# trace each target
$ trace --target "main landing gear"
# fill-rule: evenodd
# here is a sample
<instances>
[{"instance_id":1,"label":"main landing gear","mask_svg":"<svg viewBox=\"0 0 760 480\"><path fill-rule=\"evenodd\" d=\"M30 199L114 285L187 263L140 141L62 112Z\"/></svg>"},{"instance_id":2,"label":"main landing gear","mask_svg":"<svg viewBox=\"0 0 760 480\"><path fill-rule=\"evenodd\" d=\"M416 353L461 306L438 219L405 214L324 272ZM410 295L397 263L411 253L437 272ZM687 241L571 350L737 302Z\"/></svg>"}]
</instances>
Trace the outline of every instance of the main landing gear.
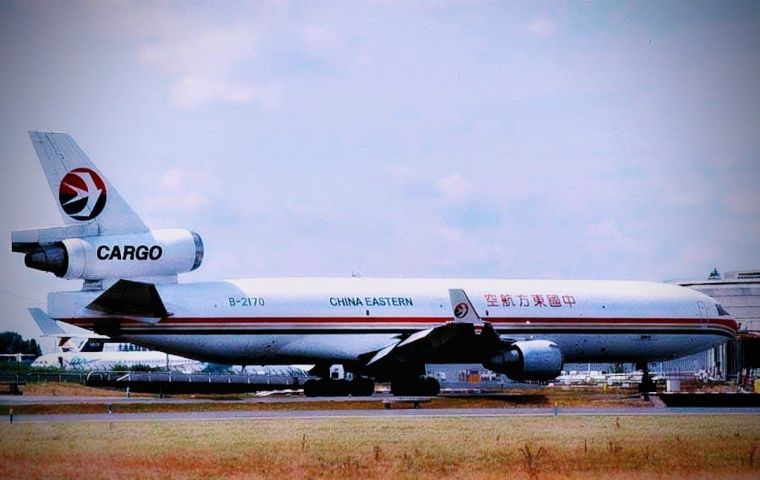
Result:
<instances>
[{"instance_id":1,"label":"main landing gear","mask_svg":"<svg viewBox=\"0 0 760 480\"><path fill-rule=\"evenodd\" d=\"M649 400L649 394L656 392L656 387L655 383L652 378L649 371L647 362L642 362L644 363L639 363L635 366L642 371L642 378L641 382L638 387L639 392L645 400Z\"/></svg>"},{"instance_id":2,"label":"main landing gear","mask_svg":"<svg viewBox=\"0 0 760 480\"><path fill-rule=\"evenodd\" d=\"M420 376L414 377L402 377L391 380L391 393L395 396L437 396L440 392L440 385L438 381L432 377Z\"/></svg>"},{"instance_id":3,"label":"main landing gear","mask_svg":"<svg viewBox=\"0 0 760 480\"><path fill-rule=\"evenodd\" d=\"M305 396L310 397L324 396L327 397L343 397L351 395L356 397L371 396L374 392L374 383L371 379L364 377L354 377L354 380L324 378L307 380L303 386Z\"/></svg>"},{"instance_id":4,"label":"main landing gear","mask_svg":"<svg viewBox=\"0 0 760 480\"><path fill-rule=\"evenodd\" d=\"M354 377L354 380L324 378L307 380L303 385L305 397L344 397L348 396L361 397L371 396L374 392L374 383L371 379L364 377ZM393 379L391 383L391 393L395 396L437 396L440 392L440 383L432 377L418 376L420 377L404 377Z\"/></svg>"}]
</instances>

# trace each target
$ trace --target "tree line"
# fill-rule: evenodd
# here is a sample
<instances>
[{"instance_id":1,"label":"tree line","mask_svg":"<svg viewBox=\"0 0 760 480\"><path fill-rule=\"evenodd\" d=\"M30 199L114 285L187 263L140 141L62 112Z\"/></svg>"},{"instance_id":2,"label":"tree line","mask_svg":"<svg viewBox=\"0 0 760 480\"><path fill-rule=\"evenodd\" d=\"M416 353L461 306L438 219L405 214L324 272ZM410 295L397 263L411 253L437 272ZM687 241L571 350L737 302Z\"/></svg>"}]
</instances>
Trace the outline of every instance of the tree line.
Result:
<instances>
[{"instance_id":1,"label":"tree line","mask_svg":"<svg viewBox=\"0 0 760 480\"><path fill-rule=\"evenodd\" d=\"M41 355L41 349L35 339L24 340L22 336L15 332L5 331L7 332L0 333L0 354L15 354L19 353L24 354L32 354L37 356Z\"/></svg>"}]
</instances>

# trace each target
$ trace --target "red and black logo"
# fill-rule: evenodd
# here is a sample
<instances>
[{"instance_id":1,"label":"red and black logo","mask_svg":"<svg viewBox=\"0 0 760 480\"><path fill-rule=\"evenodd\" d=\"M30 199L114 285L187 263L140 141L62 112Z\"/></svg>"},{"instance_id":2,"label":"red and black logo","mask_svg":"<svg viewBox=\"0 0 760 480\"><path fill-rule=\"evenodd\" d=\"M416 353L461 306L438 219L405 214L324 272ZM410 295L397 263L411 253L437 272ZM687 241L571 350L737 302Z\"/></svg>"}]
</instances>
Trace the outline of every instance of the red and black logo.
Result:
<instances>
[{"instance_id":1,"label":"red and black logo","mask_svg":"<svg viewBox=\"0 0 760 480\"><path fill-rule=\"evenodd\" d=\"M106 188L103 179L95 172L88 168L77 168L68 172L61 181L59 189L59 201L64 211L72 218L79 221L88 221L98 216L106 205Z\"/></svg>"},{"instance_id":2,"label":"red and black logo","mask_svg":"<svg viewBox=\"0 0 760 480\"><path fill-rule=\"evenodd\" d=\"M468 313L469 309L468 305L465 303L459 303L454 309L454 314L456 318L461 319L466 317Z\"/></svg>"}]
</instances>

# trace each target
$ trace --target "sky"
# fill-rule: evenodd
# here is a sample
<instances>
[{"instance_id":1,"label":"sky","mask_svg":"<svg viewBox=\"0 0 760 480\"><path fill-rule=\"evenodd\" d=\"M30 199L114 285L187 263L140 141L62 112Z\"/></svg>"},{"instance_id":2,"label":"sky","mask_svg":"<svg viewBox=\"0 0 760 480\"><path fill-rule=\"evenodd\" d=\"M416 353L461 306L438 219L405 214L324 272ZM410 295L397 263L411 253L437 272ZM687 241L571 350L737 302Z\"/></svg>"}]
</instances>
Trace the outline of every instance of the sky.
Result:
<instances>
[{"instance_id":1,"label":"sky","mask_svg":"<svg viewBox=\"0 0 760 480\"><path fill-rule=\"evenodd\" d=\"M186 227L202 235L207 251L201 269L181 276L182 281L275 276L455 277L661 280L704 277L715 267L722 271L760 267L760 2L492 2L488 1L268 2L178 2L0 1L0 329L39 334L24 309L42 306L49 291L79 289L82 284L24 268L22 255L10 252L10 231L62 224L26 132L33 129L69 132L151 228Z\"/></svg>"}]
</instances>

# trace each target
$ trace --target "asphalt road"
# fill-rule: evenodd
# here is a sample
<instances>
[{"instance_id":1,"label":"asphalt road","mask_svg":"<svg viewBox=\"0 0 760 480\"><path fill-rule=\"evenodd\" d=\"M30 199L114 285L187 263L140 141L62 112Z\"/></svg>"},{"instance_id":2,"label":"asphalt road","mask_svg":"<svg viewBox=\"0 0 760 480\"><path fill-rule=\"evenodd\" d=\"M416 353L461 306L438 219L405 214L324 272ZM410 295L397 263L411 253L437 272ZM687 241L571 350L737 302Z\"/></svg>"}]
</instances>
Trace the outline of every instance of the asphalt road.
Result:
<instances>
[{"instance_id":1,"label":"asphalt road","mask_svg":"<svg viewBox=\"0 0 760 480\"><path fill-rule=\"evenodd\" d=\"M385 399L399 398L408 399L414 397L394 397L390 395L377 394L370 397L305 397L301 395L289 396L252 396L239 399L223 399L206 396L200 396L195 398L179 397L171 397L159 398L155 396L137 396L127 397L123 395L117 396L49 396L0 395L0 406L29 405L101 404L187 404L210 403L226 404L245 403L302 403L325 402L379 402Z\"/></svg>"},{"instance_id":2,"label":"asphalt road","mask_svg":"<svg viewBox=\"0 0 760 480\"><path fill-rule=\"evenodd\" d=\"M177 422L198 421L202 422L240 420L329 419L364 418L444 418L505 417L547 417L554 416L555 412L550 408L475 409L471 408L435 409L395 408L388 410L281 410L189 412L90 414L14 415L14 423L80 423L84 422L97 423L159 421ZM595 408L563 408L556 413L561 416L673 416L696 415L760 415L760 408Z\"/></svg>"}]
</instances>

